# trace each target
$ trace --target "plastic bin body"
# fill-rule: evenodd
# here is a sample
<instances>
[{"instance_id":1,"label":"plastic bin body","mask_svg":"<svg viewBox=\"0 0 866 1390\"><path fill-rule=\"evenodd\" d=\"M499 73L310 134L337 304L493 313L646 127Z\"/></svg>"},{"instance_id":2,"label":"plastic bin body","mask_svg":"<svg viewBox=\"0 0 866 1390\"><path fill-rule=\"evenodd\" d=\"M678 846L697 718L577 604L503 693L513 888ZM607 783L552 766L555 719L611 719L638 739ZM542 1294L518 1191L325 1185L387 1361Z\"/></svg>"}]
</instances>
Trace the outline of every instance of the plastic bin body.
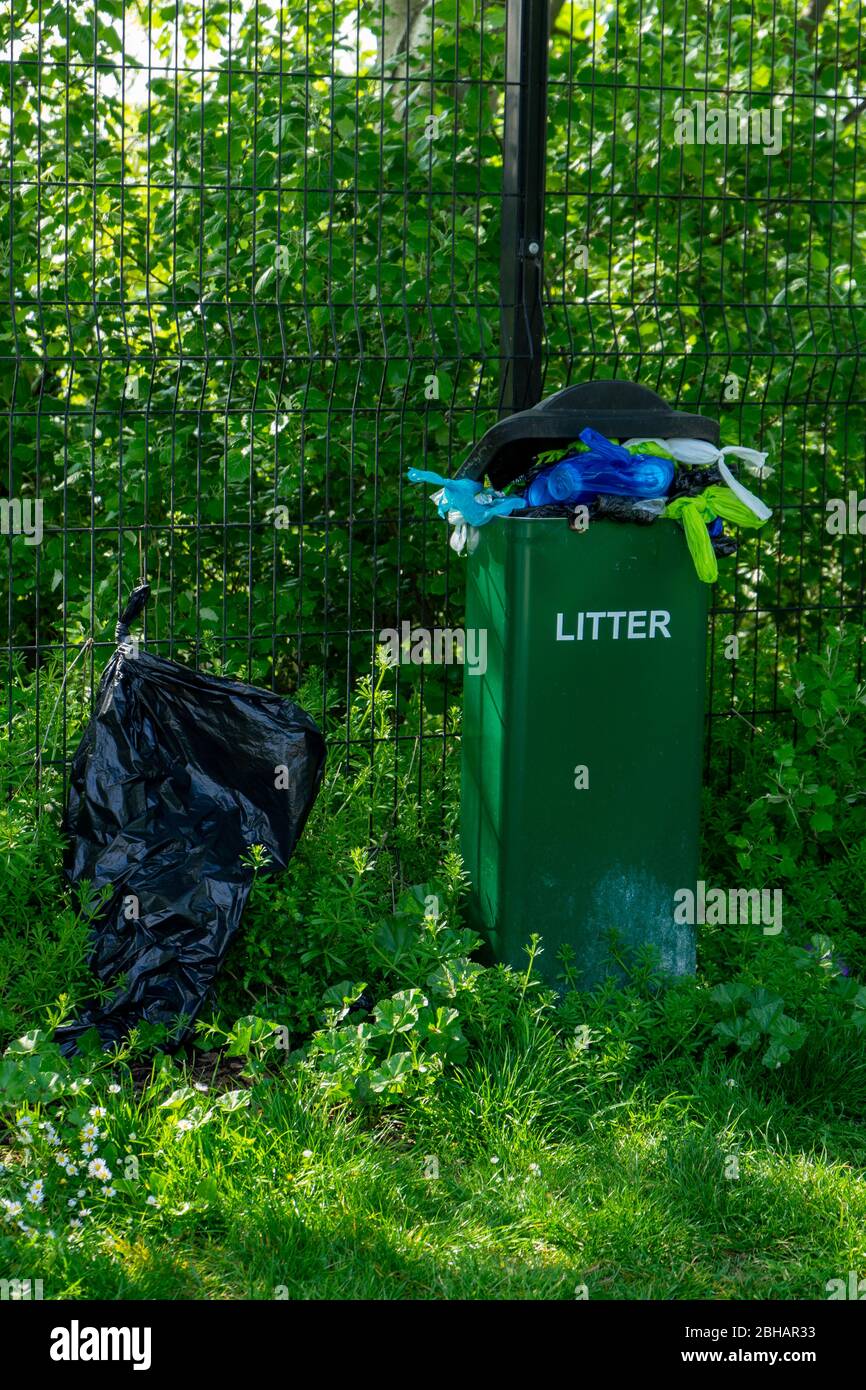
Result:
<instances>
[{"instance_id":1,"label":"plastic bin body","mask_svg":"<svg viewBox=\"0 0 866 1390\"><path fill-rule=\"evenodd\" d=\"M611 928L625 946L655 945L664 971L679 976L694 971L694 928L674 923L676 889L694 888L697 881L708 589L697 578L681 528L666 519L647 527L596 521L583 533L571 532L563 519L507 519L482 527L476 551L468 558L466 626L488 630L485 673L464 672L461 839L471 883L471 917L498 959L524 968L530 933L544 937L539 970L552 983L562 976L558 948L572 947L579 986L590 987L618 969L610 949Z\"/></svg>"}]
</instances>

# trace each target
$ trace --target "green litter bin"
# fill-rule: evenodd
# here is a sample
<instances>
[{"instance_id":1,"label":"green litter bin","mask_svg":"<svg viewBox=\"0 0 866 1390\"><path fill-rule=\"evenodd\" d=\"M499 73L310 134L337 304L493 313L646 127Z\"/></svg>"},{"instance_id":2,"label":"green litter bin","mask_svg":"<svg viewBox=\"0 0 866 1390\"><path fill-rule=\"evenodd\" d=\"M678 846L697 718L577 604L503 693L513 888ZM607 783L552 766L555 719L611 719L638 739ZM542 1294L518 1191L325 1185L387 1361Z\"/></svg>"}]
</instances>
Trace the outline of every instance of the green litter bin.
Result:
<instances>
[{"instance_id":1,"label":"green litter bin","mask_svg":"<svg viewBox=\"0 0 866 1390\"><path fill-rule=\"evenodd\" d=\"M591 521L584 533L571 531L561 518L521 518L519 513L481 528L467 564L466 628L486 629L486 670L465 671L461 811L462 851L471 882L470 914L497 959L521 968L532 932L543 938L540 972L552 984L562 977L559 949L568 947L578 984L589 988L618 970L623 948L654 945L664 971L675 976L694 971L694 929L674 922L675 892L697 884L708 589L698 578L681 527L665 519L645 527L605 520ZM674 411L652 392L630 383L606 382L573 387L493 426L464 465L460 476L484 477L499 487L526 471L537 453L569 445L587 425L613 439L695 437L719 444L716 422Z\"/></svg>"}]
</instances>

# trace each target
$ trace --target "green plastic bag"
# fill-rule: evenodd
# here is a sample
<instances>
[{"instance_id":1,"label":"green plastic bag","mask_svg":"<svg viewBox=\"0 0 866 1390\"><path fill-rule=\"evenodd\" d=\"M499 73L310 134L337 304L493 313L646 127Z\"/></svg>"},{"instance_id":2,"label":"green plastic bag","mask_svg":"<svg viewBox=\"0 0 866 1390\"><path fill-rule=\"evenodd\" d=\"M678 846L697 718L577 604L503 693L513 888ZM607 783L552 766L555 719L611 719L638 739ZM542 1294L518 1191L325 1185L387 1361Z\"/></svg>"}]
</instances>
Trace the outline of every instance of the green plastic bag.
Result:
<instances>
[{"instance_id":1,"label":"green plastic bag","mask_svg":"<svg viewBox=\"0 0 866 1390\"><path fill-rule=\"evenodd\" d=\"M662 516L670 519L681 520L698 576L703 582L714 583L718 577L718 567L707 525L719 517L737 526L757 529L765 523L759 518L724 485L711 485L700 495L693 497L680 497L669 503Z\"/></svg>"}]
</instances>

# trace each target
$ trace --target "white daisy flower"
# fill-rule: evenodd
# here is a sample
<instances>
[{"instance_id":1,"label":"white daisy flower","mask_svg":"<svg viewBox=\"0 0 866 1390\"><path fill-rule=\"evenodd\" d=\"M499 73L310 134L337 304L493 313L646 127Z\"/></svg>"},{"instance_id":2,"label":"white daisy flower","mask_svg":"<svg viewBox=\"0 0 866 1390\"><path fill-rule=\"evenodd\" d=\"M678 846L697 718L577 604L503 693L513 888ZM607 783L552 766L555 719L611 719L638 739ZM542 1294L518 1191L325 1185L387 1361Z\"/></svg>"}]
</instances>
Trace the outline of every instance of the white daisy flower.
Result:
<instances>
[{"instance_id":1,"label":"white daisy flower","mask_svg":"<svg viewBox=\"0 0 866 1390\"><path fill-rule=\"evenodd\" d=\"M44 1200L44 1182L41 1178L31 1184L27 1194L27 1200L32 1204L37 1206L42 1204Z\"/></svg>"},{"instance_id":2,"label":"white daisy flower","mask_svg":"<svg viewBox=\"0 0 866 1390\"><path fill-rule=\"evenodd\" d=\"M88 1176L108 1183L113 1175L102 1158L96 1158L91 1161L88 1166Z\"/></svg>"},{"instance_id":3,"label":"white daisy flower","mask_svg":"<svg viewBox=\"0 0 866 1390\"><path fill-rule=\"evenodd\" d=\"M88 1157L96 1153L96 1144L91 1141L86 1141L81 1146L83 1154Z\"/></svg>"}]
</instances>

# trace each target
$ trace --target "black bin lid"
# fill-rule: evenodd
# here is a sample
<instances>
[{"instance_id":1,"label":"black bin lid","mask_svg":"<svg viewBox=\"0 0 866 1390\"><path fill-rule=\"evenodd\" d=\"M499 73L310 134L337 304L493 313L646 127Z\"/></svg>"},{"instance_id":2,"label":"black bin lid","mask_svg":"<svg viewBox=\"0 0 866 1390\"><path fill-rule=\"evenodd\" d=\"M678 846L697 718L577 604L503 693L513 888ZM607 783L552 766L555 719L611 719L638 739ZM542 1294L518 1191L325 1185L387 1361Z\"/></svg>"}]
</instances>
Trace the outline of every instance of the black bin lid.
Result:
<instances>
[{"instance_id":1,"label":"black bin lid","mask_svg":"<svg viewBox=\"0 0 866 1390\"><path fill-rule=\"evenodd\" d=\"M486 474L494 487L501 488L526 471L538 454L568 445L577 439L584 428L591 427L613 440L640 437L664 438L693 437L718 446L720 437L719 423L703 416L676 411L649 388L628 381L607 380L589 382L565 388L531 408L504 418L490 428L472 450L456 476L482 480Z\"/></svg>"}]
</instances>

